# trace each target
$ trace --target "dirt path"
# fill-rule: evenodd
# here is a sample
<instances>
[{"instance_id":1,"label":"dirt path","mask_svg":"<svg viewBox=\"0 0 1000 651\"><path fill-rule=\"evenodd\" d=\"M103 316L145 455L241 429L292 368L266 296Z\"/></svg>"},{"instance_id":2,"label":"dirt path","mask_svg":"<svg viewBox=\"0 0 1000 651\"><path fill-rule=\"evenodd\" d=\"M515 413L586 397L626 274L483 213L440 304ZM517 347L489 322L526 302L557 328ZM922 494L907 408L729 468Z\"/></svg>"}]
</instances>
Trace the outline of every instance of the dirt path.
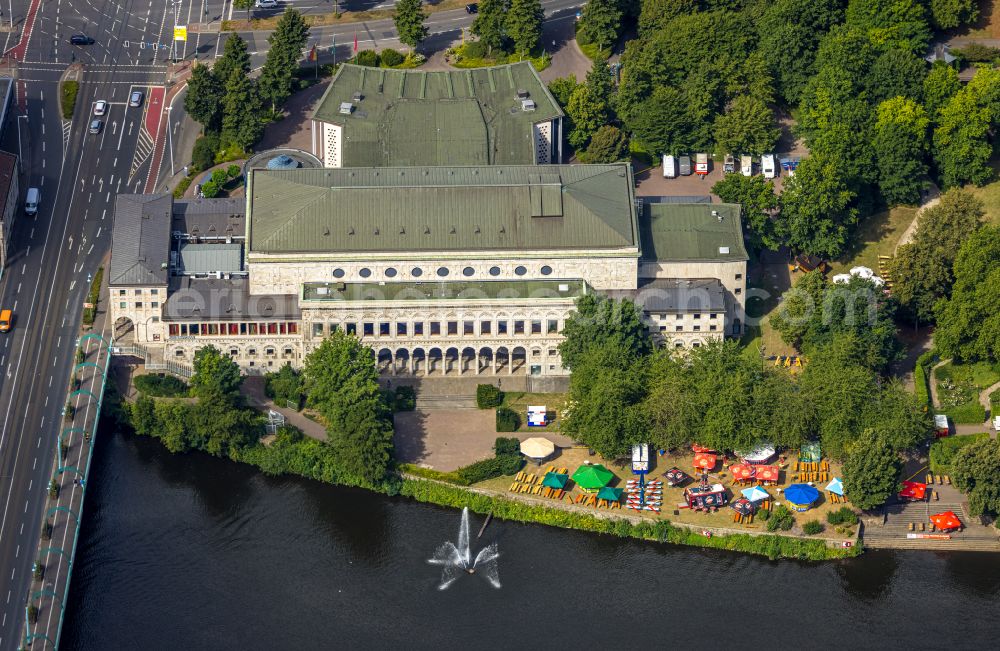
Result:
<instances>
[{"instance_id":1,"label":"dirt path","mask_svg":"<svg viewBox=\"0 0 1000 651\"><path fill-rule=\"evenodd\" d=\"M940 191L936 186L932 186L925 201L919 208L915 214L913 219L898 241L893 251L894 255L900 247L912 241L920 215L927 209L936 205L940 202Z\"/></svg>"}]
</instances>

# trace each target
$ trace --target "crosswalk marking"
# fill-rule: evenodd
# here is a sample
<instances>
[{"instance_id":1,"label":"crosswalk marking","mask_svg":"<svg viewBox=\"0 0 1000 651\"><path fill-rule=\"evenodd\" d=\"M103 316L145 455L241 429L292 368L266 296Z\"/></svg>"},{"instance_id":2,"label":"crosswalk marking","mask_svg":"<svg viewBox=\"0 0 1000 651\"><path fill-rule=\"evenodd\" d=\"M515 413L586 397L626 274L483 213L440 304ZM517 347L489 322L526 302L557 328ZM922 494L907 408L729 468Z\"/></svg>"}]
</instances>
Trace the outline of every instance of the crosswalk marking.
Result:
<instances>
[{"instance_id":1,"label":"crosswalk marking","mask_svg":"<svg viewBox=\"0 0 1000 651\"><path fill-rule=\"evenodd\" d=\"M149 157L153 150L154 142L152 138L145 128L141 128L137 142L129 176L129 183L138 170L145 162Z\"/></svg>"},{"instance_id":2,"label":"crosswalk marking","mask_svg":"<svg viewBox=\"0 0 1000 651\"><path fill-rule=\"evenodd\" d=\"M70 120L62 120L62 134L63 146L64 152L68 147L72 123Z\"/></svg>"}]
</instances>

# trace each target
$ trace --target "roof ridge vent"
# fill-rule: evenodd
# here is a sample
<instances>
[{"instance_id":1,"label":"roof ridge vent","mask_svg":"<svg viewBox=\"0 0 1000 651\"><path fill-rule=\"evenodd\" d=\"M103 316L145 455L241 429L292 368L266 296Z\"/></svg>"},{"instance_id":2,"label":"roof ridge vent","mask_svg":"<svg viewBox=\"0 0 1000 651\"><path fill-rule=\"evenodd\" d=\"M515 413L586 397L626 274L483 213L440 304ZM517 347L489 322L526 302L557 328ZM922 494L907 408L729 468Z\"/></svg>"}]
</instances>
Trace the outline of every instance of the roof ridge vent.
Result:
<instances>
[{"instance_id":1,"label":"roof ridge vent","mask_svg":"<svg viewBox=\"0 0 1000 651\"><path fill-rule=\"evenodd\" d=\"M457 231L455 226L454 225L450 227L449 233L452 234L456 234Z\"/></svg>"},{"instance_id":2,"label":"roof ridge vent","mask_svg":"<svg viewBox=\"0 0 1000 651\"><path fill-rule=\"evenodd\" d=\"M375 227L373 233L376 236L380 234L380 229L377 227Z\"/></svg>"},{"instance_id":3,"label":"roof ridge vent","mask_svg":"<svg viewBox=\"0 0 1000 651\"><path fill-rule=\"evenodd\" d=\"M353 226L351 226L348 231L348 235L353 235L355 234L355 230Z\"/></svg>"},{"instance_id":4,"label":"roof ridge vent","mask_svg":"<svg viewBox=\"0 0 1000 651\"><path fill-rule=\"evenodd\" d=\"M330 235L330 231L328 227L324 227L323 235L325 236L329 236Z\"/></svg>"},{"instance_id":5,"label":"roof ridge vent","mask_svg":"<svg viewBox=\"0 0 1000 651\"><path fill-rule=\"evenodd\" d=\"M425 226L424 230L424 234L430 234L431 231L430 230L429 226Z\"/></svg>"},{"instance_id":6,"label":"roof ridge vent","mask_svg":"<svg viewBox=\"0 0 1000 651\"><path fill-rule=\"evenodd\" d=\"M506 232L505 226L501 225L499 232L502 234L505 234Z\"/></svg>"},{"instance_id":7,"label":"roof ridge vent","mask_svg":"<svg viewBox=\"0 0 1000 651\"><path fill-rule=\"evenodd\" d=\"M406 231L404 226L401 226L399 232L399 234L403 235L406 234Z\"/></svg>"}]
</instances>

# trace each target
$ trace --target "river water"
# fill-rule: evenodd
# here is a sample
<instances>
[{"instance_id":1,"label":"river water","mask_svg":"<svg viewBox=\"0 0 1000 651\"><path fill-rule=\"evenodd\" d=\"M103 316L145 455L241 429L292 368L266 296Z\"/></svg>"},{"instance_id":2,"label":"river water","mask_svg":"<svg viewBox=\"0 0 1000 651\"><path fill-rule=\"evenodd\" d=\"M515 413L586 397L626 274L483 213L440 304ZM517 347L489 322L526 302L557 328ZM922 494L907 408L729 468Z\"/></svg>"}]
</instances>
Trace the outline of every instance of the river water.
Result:
<instances>
[{"instance_id":1,"label":"river water","mask_svg":"<svg viewBox=\"0 0 1000 651\"><path fill-rule=\"evenodd\" d=\"M425 562L442 542L457 538L459 511L291 478L268 478L245 466L199 454L172 456L156 441L115 434L101 437L88 483L87 509L61 645L65 649L439 649L618 649L626 646L773 649L996 648L1000 627L1000 555L916 552L869 552L854 560L819 564L776 562L738 554L631 541L580 532L494 521L480 540L474 538L483 519L472 516L473 550L497 540L501 589L493 589L479 576L463 576L447 590L438 591L439 570Z\"/></svg>"}]
</instances>

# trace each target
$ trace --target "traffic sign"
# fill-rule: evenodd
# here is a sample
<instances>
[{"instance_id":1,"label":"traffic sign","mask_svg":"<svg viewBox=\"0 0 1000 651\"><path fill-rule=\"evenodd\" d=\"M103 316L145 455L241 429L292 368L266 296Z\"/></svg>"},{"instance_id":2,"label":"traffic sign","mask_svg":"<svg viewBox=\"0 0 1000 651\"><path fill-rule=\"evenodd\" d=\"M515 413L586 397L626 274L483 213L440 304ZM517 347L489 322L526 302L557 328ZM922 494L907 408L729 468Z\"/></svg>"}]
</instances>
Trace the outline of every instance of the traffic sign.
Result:
<instances>
[{"instance_id":1,"label":"traffic sign","mask_svg":"<svg viewBox=\"0 0 1000 651\"><path fill-rule=\"evenodd\" d=\"M187 41L187 26L181 25L176 25L174 28L174 41Z\"/></svg>"}]
</instances>

